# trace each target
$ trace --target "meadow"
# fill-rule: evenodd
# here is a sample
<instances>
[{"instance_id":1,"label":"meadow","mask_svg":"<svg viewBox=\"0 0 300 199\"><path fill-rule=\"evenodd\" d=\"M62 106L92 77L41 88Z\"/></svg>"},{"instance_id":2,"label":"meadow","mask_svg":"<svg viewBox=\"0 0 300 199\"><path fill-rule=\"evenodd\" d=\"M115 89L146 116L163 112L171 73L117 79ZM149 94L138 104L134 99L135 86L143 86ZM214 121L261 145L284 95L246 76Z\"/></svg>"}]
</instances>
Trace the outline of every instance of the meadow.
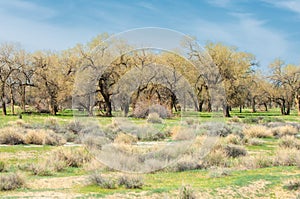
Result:
<instances>
[{"instance_id":1,"label":"meadow","mask_svg":"<svg viewBox=\"0 0 300 199\"><path fill-rule=\"evenodd\" d=\"M241 113L237 110L233 110L231 118L222 118L222 122L212 123L215 119L208 113L193 112L188 115L180 115L167 119L163 119L152 113L145 119L130 118L130 123L123 123L115 117L94 117L92 122L75 118L70 110L58 113L55 117L45 114L23 114L21 119L17 116L0 116L0 198L160 198L300 198L300 118L294 110L289 116L282 116L279 110L273 109L266 112L253 113L249 110L245 110ZM158 152L159 156L148 161L134 162L139 160L127 158L122 159L122 155L110 148L111 156L120 160L121 165L111 165L114 169L106 165L94 156L89 147L105 150L106 146L112 146L129 152L142 154L139 158L149 158L143 155L150 151ZM199 158L199 150L204 144L212 129L218 132L218 138L205 157ZM160 144L191 143L185 151L158 151ZM151 134L144 135L147 129L156 132ZM135 163L143 165L134 170ZM107 137L109 142L103 141L103 136ZM141 170L145 172L135 172Z\"/></svg>"}]
</instances>

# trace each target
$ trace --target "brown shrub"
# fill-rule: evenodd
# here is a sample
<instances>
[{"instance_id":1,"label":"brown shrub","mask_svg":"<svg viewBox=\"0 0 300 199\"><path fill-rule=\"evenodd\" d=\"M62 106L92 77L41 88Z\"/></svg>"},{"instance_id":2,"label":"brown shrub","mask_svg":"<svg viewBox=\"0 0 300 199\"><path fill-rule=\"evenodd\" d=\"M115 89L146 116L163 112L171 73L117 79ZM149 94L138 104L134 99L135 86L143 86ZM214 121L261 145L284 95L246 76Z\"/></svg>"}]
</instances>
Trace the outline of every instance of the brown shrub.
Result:
<instances>
[{"instance_id":1,"label":"brown shrub","mask_svg":"<svg viewBox=\"0 0 300 199\"><path fill-rule=\"evenodd\" d=\"M264 126L258 125L254 125L256 126L251 126L245 127L243 131L244 135L249 137L252 138L268 138L273 136L273 135L269 129Z\"/></svg>"},{"instance_id":2,"label":"brown shrub","mask_svg":"<svg viewBox=\"0 0 300 199\"><path fill-rule=\"evenodd\" d=\"M7 127L0 129L0 144L5 144L14 145L23 144L25 143L24 136L24 130L19 128Z\"/></svg>"},{"instance_id":3,"label":"brown shrub","mask_svg":"<svg viewBox=\"0 0 300 199\"><path fill-rule=\"evenodd\" d=\"M138 140L136 136L130 134L120 133L119 133L115 139L114 142L120 144L135 144Z\"/></svg>"},{"instance_id":4,"label":"brown shrub","mask_svg":"<svg viewBox=\"0 0 300 199\"><path fill-rule=\"evenodd\" d=\"M298 150L294 148L279 148L276 152L275 161L277 165L284 166L296 166L297 164L297 160L299 157L299 150Z\"/></svg>"},{"instance_id":5,"label":"brown shrub","mask_svg":"<svg viewBox=\"0 0 300 199\"><path fill-rule=\"evenodd\" d=\"M247 155L247 151L246 150L243 146L235 145L230 144L230 145L225 146L224 149L225 153L227 157L231 157L235 158L240 156L244 156Z\"/></svg>"},{"instance_id":6,"label":"brown shrub","mask_svg":"<svg viewBox=\"0 0 300 199\"><path fill-rule=\"evenodd\" d=\"M190 140L194 138L195 136L195 135L192 129L185 128L180 126L174 126L171 130L171 136L173 140Z\"/></svg>"},{"instance_id":7,"label":"brown shrub","mask_svg":"<svg viewBox=\"0 0 300 199\"><path fill-rule=\"evenodd\" d=\"M25 183L24 178L19 174L13 173L9 173L11 174L0 175L0 191L4 191L13 190L19 188L21 188Z\"/></svg>"},{"instance_id":8,"label":"brown shrub","mask_svg":"<svg viewBox=\"0 0 300 199\"><path fill-rule=\"evenodd\" d=\"M66 140L60 135L51 130L39 129L35 129L37 130L29 130L25 136L25 143L28 144L47 145L53 145L57 146L58 145L62 145L66 143Z\"/></svg>"},{"instance_id":9,"label":"brown shrub","mask_svg":"<svg viewBox=\"0 0 300 199\"><path fill-rule=\"evenodd\" d=\"M281 138L280 138L279 142L279 146L285 148L295 148L299 150L300 150L300 140L299 140L293 136L285 136Z\"/></svg>"},{"instance_id":10,"label":"brown shrub","mask_svg":"<svg viewBox=\"0 0 300 199\"><path fill-rule=\"evenodd\" d=\"M279 137L283 137L284 136L289 135L293 136L297 134L298 132L297 128L294 127L289 125L284 125L286 126L281 126L275 127L271 129L271 134L272 132L273 136Z\"/></svg>"}]
</instances>

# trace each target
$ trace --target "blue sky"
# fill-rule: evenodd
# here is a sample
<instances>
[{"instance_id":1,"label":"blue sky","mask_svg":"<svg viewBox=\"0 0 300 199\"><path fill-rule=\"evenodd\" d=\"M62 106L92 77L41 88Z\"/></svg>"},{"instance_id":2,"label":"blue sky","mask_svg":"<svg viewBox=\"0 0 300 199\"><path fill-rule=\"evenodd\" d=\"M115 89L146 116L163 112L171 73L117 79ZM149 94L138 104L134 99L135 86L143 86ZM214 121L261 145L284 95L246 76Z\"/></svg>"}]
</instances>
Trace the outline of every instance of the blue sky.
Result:
<instances>
[{"instance_id":1,"label":"blue sky","mask_svg":"<svg viewBox=\"0 0 300 199\"><path fill-rule=\"evenodd\" d=\"M56 50L66 49L80 43L85 43L98 34L103 32L118 33L132 28L151 27L159 27L172 29L196 37L203 47L207 41L220 42L238 47L239 50L246 51L254 54L262 67L266 67L274 58L281 58L287 63L300 64L300 0L189 0L185 1L167 0L140 1L130 0L117 1L113 0L108 1L96 0L8 0L0 0L0 42L9 41L20 42L25 49L31 51L47 49Z\"/></svg>"}]
</instances>

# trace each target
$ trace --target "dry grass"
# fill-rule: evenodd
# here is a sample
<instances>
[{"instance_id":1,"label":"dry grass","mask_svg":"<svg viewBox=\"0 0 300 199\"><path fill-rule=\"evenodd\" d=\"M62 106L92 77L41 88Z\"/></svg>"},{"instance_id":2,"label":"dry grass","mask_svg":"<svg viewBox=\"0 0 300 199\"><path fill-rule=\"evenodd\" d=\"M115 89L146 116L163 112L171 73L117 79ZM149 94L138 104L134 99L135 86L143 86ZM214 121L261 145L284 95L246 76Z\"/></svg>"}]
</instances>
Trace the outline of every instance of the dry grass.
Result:
<instances>
[{"instance_id":1,"label":"dry grass","mask_svg":"<svg viewBox=\"0 0 300 199\"><path fill-rule=\"evenodd\" d=\"M16 189L21 187L24 186L25 182L23 177L19 174L13 173L8 173L10 174L0 175L0 191L7 191Z\"/></svg>"},{"instance_id":2,"label":"dry grass","mask_svg":"<svg viewBox=\"0 0 300 199\"><path fill-rule=\"evenodd\" d=\"M115 143L120 144L131 144L129 145L137 143L138 139L135 135L127 134L123 133L119 133L116 137L114 141Z\"/></svg>"},{"instance_id":3,"label":"dry grass","mask_svg":"<svg viewBox=\"0 0 300 199\"><path fill-rule=\"evenodd\" d=\"M280 138L279 142L279 146L285 148L295 148L299 150L300 150L300 140L299 140L293 136L285 135L287 136L282 136L284 137Z\"/></svg>"},{"instance_id":4,"label":"dry grass","mask_svg":"<svg viewBox=\"0 0 300 199\"><path fill-rule=\"evenodd\" d=\"M174 126L171 130L171 136L173 140L190 140L194 138L195 136L195 135L192 129L185 128L180 126Z\"/></svg>"},{"instance_id":5,"label":"dry grass","mask_svg":"<svg viewBox=\"0 0 300 199\"><path fill-rule=\"evenodd\" d=\"M272 132L266 127L264 126L258 125L254 125L256 126L248 126L243 129L243 132L245 136L247 136L251 138L269 138L273 136Z\"/></svg>"},{"instance_id":6,"label":"dry grass","mask_svg":"<svg viewBox=\"0 0 300 199\"><path fill-rule=\"evenodd\" d=\"M283 166L296 166L297 164L297 160L299 157L300 151L294 148L278 148L278 150L276 152L275 160L275 164Z\"/></svg>"},{"instance_id":7,"label":"dry grass","mask_svg":"<svg viewBox=\"0 0 300 199\"><path fill-rule=\"evenodd\" d=\"M25 143L24 134L24 130L20 128L9 127L5 127L5 128L0 129L0 144L5 144L14 145L23 144Z\"/></svg>"},{"instance_id":8,"label":"dry grass","mask_svg":"<svg viewBox=\"0 0 300 199\"><path fill-rule=\"evenodd\" d=\"M151 113L150 113L147 118L147 122L152 123L163 123L162 117L161 119L159 115L159 114L155 112Z\"/></svg>"},{"instance_id":9,"label":"dry grass","mask_svg":"<svg viewBox=\"0 0 300 199\"><path fill-rule=\"evenodd\" d=\"M62 145L66 143L66 140L60 135L51 130L39 129L34 129L36 130L31 129L30 131L29 129L25 136L25 143L27 144L46 145L53 145L57 146Z\"/></svg>"},{"instance_id":10,"label":"dry grass","mask_svg":"<svg viewBox=\"0 0 300 199\"><path fill-rule=\"evenodd\" d=\"M286 135L295 136L298 132L297 128L294 127L289 125L288 125L284 125L286 126L281 126L275 127L271 129L271 134L272 132L273 136L279 137L288 136Z\"/></svg>"}]
</instances>

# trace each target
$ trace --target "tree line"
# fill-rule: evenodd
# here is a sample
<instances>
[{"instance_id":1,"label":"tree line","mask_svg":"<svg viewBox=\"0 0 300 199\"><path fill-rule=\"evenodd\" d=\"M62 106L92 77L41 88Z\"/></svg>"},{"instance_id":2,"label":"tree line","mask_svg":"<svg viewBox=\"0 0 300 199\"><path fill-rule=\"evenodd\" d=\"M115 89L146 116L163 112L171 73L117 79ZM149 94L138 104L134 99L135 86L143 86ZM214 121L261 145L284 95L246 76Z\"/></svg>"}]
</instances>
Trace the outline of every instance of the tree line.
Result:
<instances>
[{"instance_id":1,"label":"tree line","mask_svg":"<svg viewBox=\"0 0 300 199\"><path fill-rule=\"evenodd\" d=\"M130 110L135 113L154 103L162 105L171 112L176 112L183 109L192 108L198 111L212 111L219 108L223 110L224 116L230 117L230 109L239 107L241 112L244 108L251 108L254 113L261 107L266 111L272 107L280 107L282 115L289 115L294 107L300 116L300 66L289 64L278 58L269 64L268 73L258 70L258 64L253 54L241 51L235 47L225 45L221 43L207 43L205 49L218 71L214 76L214 80L222 85L225 91L226 100L218 107L212 101L211 90L204 71L195 71L195 65L204 64L203 54L194 47L192 42L185 42L184 47L189 55L186 60L177 54L163 51L143 50L135 50L124 41L116 41L114 50L108 48L109 43L104 42L110 35L102 33L85 44L79 44L72 48L58 52L48 51L26 52L18 43L0 43L0 95L2 114L7 116L7 106L10 106L12 114L16 114L14 106L20 106L23 113L33 109L39 112L48 112L54 115L61 110L74 108L74 95L80 96L75 104L76 108L85 110L89 115L93 115L96 108L104 116L112 116L114 109L122 110L127 117ZM102 71L94 77L84 76L94 68ZM82 85L83 94L74 93L74 85ZM95 78L90 85L85 87L85 83L91 78ZM108 66L104 64L108 60L112 60ZM75 75L81 72L81 77ZM92 96L94 100L87 100Z\"/></svg>"}]
</instances>

